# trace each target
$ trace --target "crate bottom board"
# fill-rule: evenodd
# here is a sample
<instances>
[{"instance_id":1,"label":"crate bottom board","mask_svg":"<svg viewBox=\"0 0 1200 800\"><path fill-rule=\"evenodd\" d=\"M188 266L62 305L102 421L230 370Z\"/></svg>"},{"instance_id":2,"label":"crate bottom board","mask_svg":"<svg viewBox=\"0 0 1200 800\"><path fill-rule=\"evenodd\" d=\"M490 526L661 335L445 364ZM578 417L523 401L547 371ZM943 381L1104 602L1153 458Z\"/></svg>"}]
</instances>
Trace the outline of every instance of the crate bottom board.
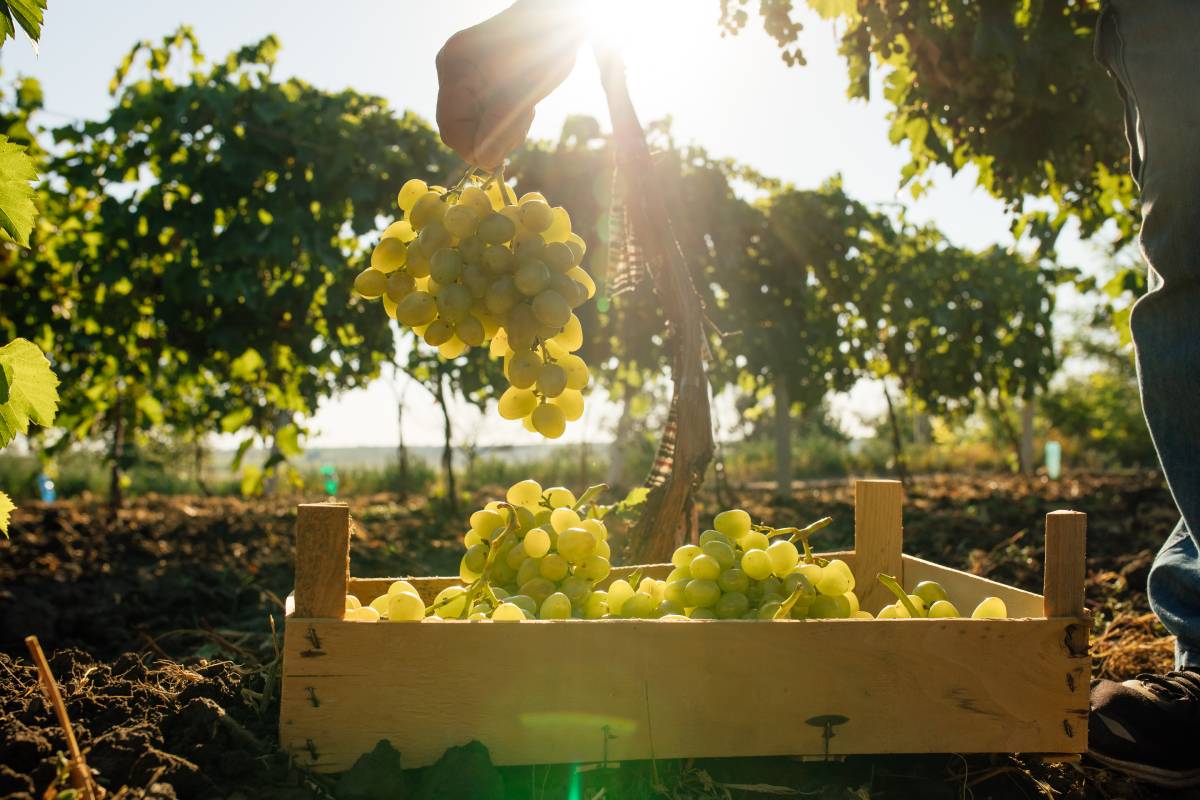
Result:
<instances>
[{"instance_id":1,"label":"crate bottom board","mask_svg":"<svg viewBox=\"0 0 1200 800\"><path fill-rule=\"evenodd\" d=\"M1083 619L938 620L720 621L663 622L630 620L494 623L369 624L289 617L286 623L280 740L301 766L320 771L344 771L381 739L389 739L409 768L434 763L447 748L477 739L487 746L496 764L571 763L653 758L936 752L1084 752L1089 668ZM829 732L820 717L843 718Z\"/></svg>"}]
</instances>

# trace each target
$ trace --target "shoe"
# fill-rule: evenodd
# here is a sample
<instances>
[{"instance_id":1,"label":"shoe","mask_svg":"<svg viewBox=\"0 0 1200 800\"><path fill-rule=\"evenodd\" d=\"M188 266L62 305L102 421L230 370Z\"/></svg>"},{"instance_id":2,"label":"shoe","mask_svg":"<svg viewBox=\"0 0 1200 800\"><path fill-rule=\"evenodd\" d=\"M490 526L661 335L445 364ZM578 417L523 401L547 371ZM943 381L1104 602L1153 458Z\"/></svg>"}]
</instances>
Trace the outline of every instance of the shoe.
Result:
<instances>
[{"instance_id":1,"label":"shoe","mask_svg":"<svg viewBox=\"0 0 1200 800\"><path fill-rule=\"evenodd\" d=\"M1188 670L1161 675L1143 674L1132 680L1123 681L1095 680L1091 685L1089 724L1089 755L1103 765L1143 781L1164 787L1181 788L1200 786L1200 671Z\"/></svg>"}]
</instances>

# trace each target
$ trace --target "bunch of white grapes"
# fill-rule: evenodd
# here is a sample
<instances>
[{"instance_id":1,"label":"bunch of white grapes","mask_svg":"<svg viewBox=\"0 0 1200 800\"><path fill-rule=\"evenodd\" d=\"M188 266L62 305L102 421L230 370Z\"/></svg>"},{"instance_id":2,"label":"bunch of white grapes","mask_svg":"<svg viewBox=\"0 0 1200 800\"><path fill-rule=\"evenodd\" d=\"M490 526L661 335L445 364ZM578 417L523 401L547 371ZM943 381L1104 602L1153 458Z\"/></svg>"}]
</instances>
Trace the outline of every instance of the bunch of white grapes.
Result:
<instances>
[{"instance_id":1,"label":"bunch of white grapes","mask_svg":"<svg viewBox=\"0 0 1200 800\"><path fill-rule=\"evenodd\" d=\"M790 538L779 538L772 542L773 529L753 524L749 514L739 508L718 513L713 522L714 529L703 532L697 544L684 544L672 556L673 569L662 588L663 610L697 619L851 618L872 616L859 608L855 578L847 564L839 559L823 560L801 551Z\"/></svg>"},{"instance_id":2,"label":"bunch of white grapes","mask_svg":"<svg viewBox=\"0 0 1200 800\"><path fill-rule=\"evenodd\" d=\"M536 191L515 199L505 182L495 177L482 182L472 176L450 191L414 178L404 184L397 197L403 218L389 225L371 256L370 266L356 277L353 288L365 299L381 298L388 316L409 327L445 359L454 359L472 347L490 344L491 356L504 359L504 372L510 384L499 400L499 414L551 439L561 436L568 422L583 416L583 390L590 381L588 366L575 353L583 344L582 328L574 310L596 294L596 284L581 265L586 248L583 238L572 231L570 217L563 207L553 207Z\"/></svg>"},{"instance_id":3,"label":"bunch of white grapes","mask_svg":"<svg viewBox=\"0 0 1200 800\"><path fill-rule=\"evenodd\" d=\"M879 575L879 581L897 596L897 602L884 607L877 615L878 619L899 618L954 618L962 616L956 606L951 602L945 589L936 581L922 581L916 584L911 592L905 594L898 581L889 576ZM976 619L999 619L1008 617L1006 605L1000 597L990 596L983 599L975 608L970 617Z\"/></svg>"}]
</instances>

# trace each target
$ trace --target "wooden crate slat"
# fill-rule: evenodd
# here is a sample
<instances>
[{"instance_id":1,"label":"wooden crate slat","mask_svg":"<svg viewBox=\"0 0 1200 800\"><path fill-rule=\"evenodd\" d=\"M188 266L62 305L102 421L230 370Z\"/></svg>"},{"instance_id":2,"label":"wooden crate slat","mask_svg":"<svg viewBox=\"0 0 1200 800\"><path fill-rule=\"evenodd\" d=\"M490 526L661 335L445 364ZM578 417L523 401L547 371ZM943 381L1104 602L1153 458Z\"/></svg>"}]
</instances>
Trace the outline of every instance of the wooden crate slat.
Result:
<instances>
[{"instance_id":1,"label":"wooden crate slat","mask_svg":"<svg viewBox=\"0 0 1200 800\"><path fill-rule=\"evenodd\" d=\"M1010 618L1043 618L1043 596L1037 594L911 556L903 555L903 587L910 591L917 582L925 580L937 581L946 591L961 613L968 615L983 598L994 595L1005 601Z\"/></svg>"},{"instance_id":2,"label":"wooden crate slat","mask_svg":"<svg viewBox=\"0 0 1200 800\"><path fill-rule=\"evenodd\" d=\"M884 605L894 602L895 598L876 578L879 572L899 579L902 571L902 484L892 480L863 480L855 482L855 531L854 535L857 569L855 573L857 594L862 608L876 614Z\"/></svg>"},{"instance_id":3,"label":"wooden crate slat","mask_svg":"<svg viewBox=\"0 0 1200 800\"><path fill-rule=\"evenodd\" d=\"M611 726L610 759L824 753L823 729L805 722L822 714L849 717L829 741L829 753L928 752L1080 752L1085 748L1089 664L1085 651L1070 652L1082 620L873 620L758 622L693 621L676 623L633 620L504 623L474 622L377 624L293 618L286 620L281 739L300 764L323 772L346 769L381 738L391 739L410 768L434 762L448 747L476 738L488 746L497 764L557 763L601 760L604 723Z\"/></svg>"}]
</instances>

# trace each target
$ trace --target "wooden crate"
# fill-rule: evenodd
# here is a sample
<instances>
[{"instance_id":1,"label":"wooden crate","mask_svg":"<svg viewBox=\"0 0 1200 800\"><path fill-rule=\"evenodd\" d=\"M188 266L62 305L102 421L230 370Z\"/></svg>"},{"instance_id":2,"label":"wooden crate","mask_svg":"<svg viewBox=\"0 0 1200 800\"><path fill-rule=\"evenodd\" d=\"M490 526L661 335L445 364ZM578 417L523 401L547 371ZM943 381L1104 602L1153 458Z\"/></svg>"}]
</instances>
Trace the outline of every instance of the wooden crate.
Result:
<instances>
[{"instance_id":1,"label":"wooden crate","mask_svg":"<svg viewBox=\"0 0 1200 800\"><path fill-rule=\"evenodd\" d=\"M497 764L570 763L652 758L940 752L1081 753L1086 747L1089 676L1088 623L1083 610L1085 515L1061 510L1047 515L1044 597L902 554L901 485L890 480L856 483L855 550L833 554L848 561L857 576L864 609L878 611L891 597L873 578L879 572L900 576L906 588L923 579L939 580L962 610L991 594L1003 598L1013 618L1001 620L941 619L781 621L566 620L507 623L456 621L417 624L359 623L342 621L345 593L368 603L395 579L350 579L348 566L349 514L345 504L302 505L298 511L295 604L285 621L280 741L301 766L319 771L344 771L382 739L390 740L410 768L434 763L448 747L479 739ZM455 578L409 578L427 601ZM664 578L671 565L650 565L645 574Z\"/></svg>"}]
</instances>

